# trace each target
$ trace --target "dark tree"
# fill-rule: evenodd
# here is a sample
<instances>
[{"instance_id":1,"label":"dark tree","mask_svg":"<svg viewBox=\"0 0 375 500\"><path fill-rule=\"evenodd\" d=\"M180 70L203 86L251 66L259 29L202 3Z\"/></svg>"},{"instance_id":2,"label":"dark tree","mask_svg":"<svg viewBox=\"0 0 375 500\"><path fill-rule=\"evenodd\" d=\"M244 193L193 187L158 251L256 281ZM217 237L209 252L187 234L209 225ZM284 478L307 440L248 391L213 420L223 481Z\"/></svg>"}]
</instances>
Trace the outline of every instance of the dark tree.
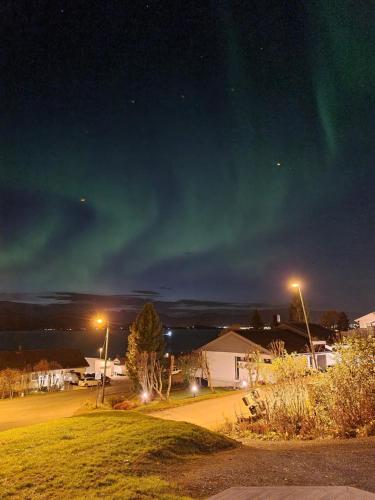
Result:
<instances>
[{"instance_id":1,"label":"dark tree","mask_svg":"<svg viewBox=\"0 0 375 500\"><path fill-rule=\"evenodd\" d=\"M258 310L256 309L255 309L252 314L250 322L250 325L255 329L261 329L264 327L264 323Z\"/></svg>"},{"instance_id":2,"label":"dark tree","mask_svg":"<svg viewBox=\"0 0 375 500\"><path fill-rule=\"evenodd\" d=\"M324 312L322 316L320 321L321 325L327 328L334 330L338 328L339 314L337 311L333 310L329 310Z\"/></svg>"},{"instance_id":3,"label":"dark tree","mask_svg":"<svg viewBox=\"0 0 375 500\"><path fill-rule=\"evenodd\" d=\"M303 310L300 298L298 291L294 291L296 292L293 292L292 300L289 309L289 321L292 322L303 322L304 320Z\"/></svg>"},{"instance_id":4,"label":"dark tree","mask_svg":"<svg viewBox=\"0 0 375 500\"><path fill-rule=\"evenodd\" d=\"M337 327L339 331L348 331L349 329L349 320L345 312L344 313L343 311L339 313L337 324Z\"/></svg>"},{"instance_id":5,"label":"dark tree","mask_svg":"<svg viewBox=\"0 0 375 500\"><path fill-rule=\"evenodd\" d=\"M163 357L165 345L163 333L163 326L159 316L152 303L146 303L141 311L133 323L130 328L130 334L128 338L128 349L126 357L126 365L129 376L133 382L134 386L137 387L139 383L137 365L140 354L145 352L150 353L156 353L157 360L161 361Z\"/></svg>"}]
</instances>

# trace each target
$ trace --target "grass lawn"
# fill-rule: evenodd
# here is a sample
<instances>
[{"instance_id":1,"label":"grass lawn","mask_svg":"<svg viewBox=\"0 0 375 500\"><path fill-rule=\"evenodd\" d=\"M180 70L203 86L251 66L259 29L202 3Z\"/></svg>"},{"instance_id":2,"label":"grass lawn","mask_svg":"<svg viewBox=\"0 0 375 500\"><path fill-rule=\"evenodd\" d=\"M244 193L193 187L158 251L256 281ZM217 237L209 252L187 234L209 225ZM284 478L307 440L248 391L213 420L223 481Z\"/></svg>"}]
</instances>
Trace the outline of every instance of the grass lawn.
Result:
<instances>
[{"instance_id":1,"label":"grass lawn","mask_svg":"<svg viewBox=\"0 0 375 500\"><path fill-rule=\"evenodd\" d=\"M194 425L158 419L135 412L103 411L12 430L0 433L1 458L0 477L0 498L29 499L92 499L99 498L124 499L173 499L184 498L171 482L165 478L168 463L216 451L234 447L235 443L224 437Z\"/></svg>"},{"instance_id":2,"label":"grass lawn","mask_svg":"<svg viewBox=\"0 0 375 500\"><path fill-rule=\"evenodd\" d=\"M156 400L147 404L144 404L138 407L134 411L145 413L151 413L155 411L167 409L190 404L209 399L222 397L233 394L238 391L225 388L216 388L214 393L208 387L201 387L196 397L193 397L190 389L176 389L171 392L169 401L162 401Z\"/></svg>"}]
</instances>

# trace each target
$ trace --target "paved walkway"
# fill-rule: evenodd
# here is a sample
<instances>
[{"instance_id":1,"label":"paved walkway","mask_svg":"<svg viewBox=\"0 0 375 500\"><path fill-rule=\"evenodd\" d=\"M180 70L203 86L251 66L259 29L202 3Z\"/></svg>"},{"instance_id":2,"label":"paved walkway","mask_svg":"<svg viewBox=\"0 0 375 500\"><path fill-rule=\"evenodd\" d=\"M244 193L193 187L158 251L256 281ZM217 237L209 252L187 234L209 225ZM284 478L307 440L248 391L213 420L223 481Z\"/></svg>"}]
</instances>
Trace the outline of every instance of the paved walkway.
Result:
<instances>
[{"instance_id":1,"label":"paved walkway","mask_svg":"<svg viewBox=\"0 0 375 500\"><path fill-rule=\"evenodd\" d=\"M220 397L170 409L151 413L151 415L160 418L179 421L183 421L199 425L211 429L215 429L219 427L227 421L235 422L238 415L244 414L248 414L247 408L242 401L244 394L241 390L233 395Z\"/></svg>"},{"instance_id":2,"label":"paved walkway","mask_svg":"<svg viewBox=\"0 0 375 500\"><path fill-rule=\"evenodd\" d=\"M280 487L233 487L207 499L210 500L294 500L298 499L309 500L375 500L375 494L355 488L343 486L282 486Z\"/></svg>"}]
</instances>

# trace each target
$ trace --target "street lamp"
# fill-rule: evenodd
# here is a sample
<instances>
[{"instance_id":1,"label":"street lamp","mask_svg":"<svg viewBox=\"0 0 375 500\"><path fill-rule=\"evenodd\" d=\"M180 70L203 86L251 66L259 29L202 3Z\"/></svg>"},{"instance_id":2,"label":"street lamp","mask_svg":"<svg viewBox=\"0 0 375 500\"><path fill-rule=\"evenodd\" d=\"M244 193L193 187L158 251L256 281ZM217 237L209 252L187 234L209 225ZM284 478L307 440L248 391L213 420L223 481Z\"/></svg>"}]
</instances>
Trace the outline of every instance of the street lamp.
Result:
<instances>
[{"instance_id":1,"label":"street lamp","mask_svg":"<svg viewBox=\"0 0 375 500\"><path fill-rule=\"evenodd\" d=\"M103 347L100 347L99 350L100 359L102 359L102 355Z\"/></svg>"},{"instance_id":2,"label":"street lamp","mask_svg":"<svg viewBox=\"0 0 375 500\"><path fill-rule=\"evenodd\" d=\"M104 354L104 372L102 382L101 401L102 405L104 403L105 391L106 374L107 364L108 354L109 332L109 324L108 319L106 322L104 319L100 317L96 319L96 324L101 325L106 324L106 333L105 337Z\"/></svg>"},{"instance_id":3,"label":"street lamp","mask_svg":"<svg viewBox=\"0 0 375 500\"><path fill-rule=\"evenodd\" d=\"M307 316L304 302L300 283L293 283L292 282L291 287L296 289L298 290L301 303L304 317L308 335L313 362L315 369L318 369L317 361L316 358L315 351L312 339L309 325Z\"/></svg>"}]
</instances>

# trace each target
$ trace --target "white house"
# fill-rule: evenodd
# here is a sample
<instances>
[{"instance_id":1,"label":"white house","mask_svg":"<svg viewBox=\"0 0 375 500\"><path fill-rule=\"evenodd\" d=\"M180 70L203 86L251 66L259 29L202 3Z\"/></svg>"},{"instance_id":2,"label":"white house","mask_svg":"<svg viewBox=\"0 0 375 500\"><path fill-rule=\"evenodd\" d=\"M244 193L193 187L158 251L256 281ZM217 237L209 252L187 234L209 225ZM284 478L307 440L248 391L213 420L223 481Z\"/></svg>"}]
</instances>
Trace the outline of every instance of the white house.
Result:
<instances>
[{"instance_id":1,"label":"white house","mask_svg":"<svg viewBox=\"0 0 375 500\"><path fill-rule=\"evenodd\" d=\"M95 373L95 378L100 379L104 371L104 364L105 362L103 358L91 357L86 357L87 364L86 373ZM108 359L106 369L106 376L111 377L125 375L125 365L117 358L113 359Z\"/></svg>"},{"instance_id":2,"label":"white house","mask_svg":"<svg viewBox=\"0 0 375 500\"><path fill-rule=\"evenodd\" d=\"M375 328L375 312L371 312L354 320L359 324L359 327L364 329L369 328Z\"/></svg>"},{"instance_id":3,"label":"white house","mask_svg":"<svg viewBox=\"0 0 375 500\"><path fill-rule=\"evenodd\" d=\"M199 348L198 351L205 351L211 375L212 384L217 387L232 386L236 387L250 382L249 371L249 355L251 360L267 364L272 363L273 356L272 349L275 342L281 341L284 349L289 353L295 353L306 358L306 367L313 367L312 356L309 347L309 340L305 324L299 323L283 323L276 327L266 330L231 330L222 332L217 338ZM332 332L325 328L315 324L309 324L318 366L322 371L335 363L335 356L331 346L333 342L331 338ZM267 371L260 369L260 379ZM256 373L255 366L252 375L253 380Z\"/></svg>"},{"instance_id":4,"label":"white house","mask_svg":"<svg viewBox=\"0 0 375 500\"><path fill-rule=\"evenodd\" d=\"M266 363L270 363L273 357L271 352L234 331L229 331L198 349L198 351L205 351L210 371L212 384L217 387L231 387L240 386L243 383L249 384L249 371L247 368L247 356L251 353L257 352L260 361Z\"/></svg>"}]
</instances>

